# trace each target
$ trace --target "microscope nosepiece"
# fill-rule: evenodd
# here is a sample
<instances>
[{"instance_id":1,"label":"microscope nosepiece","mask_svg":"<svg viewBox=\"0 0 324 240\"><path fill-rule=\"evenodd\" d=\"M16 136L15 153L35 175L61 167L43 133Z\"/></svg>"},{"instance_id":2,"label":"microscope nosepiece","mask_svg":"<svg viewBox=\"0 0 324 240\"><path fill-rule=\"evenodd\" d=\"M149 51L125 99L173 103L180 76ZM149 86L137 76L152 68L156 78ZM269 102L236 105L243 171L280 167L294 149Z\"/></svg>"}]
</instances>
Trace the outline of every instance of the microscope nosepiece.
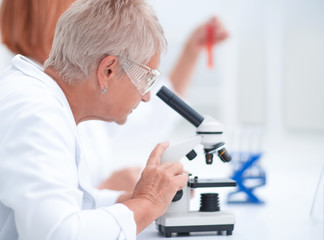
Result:
<instances>
[{"instance_id":1,"label":"microscope nosepiece","mask_svg":"<svg viewBox=\"0 0 324 240\"><path fill-rule=\"evenodd\" d=\"M212 154L217 153L218 157L224 162L230 162L232 158L231 157L229 153L226 149L225 147L225 143L223 142L221 142L216 144L211 147L207 148L205 148L206 162L207 164L211 164L213 161Z\"/></svg>"}]
</instances>

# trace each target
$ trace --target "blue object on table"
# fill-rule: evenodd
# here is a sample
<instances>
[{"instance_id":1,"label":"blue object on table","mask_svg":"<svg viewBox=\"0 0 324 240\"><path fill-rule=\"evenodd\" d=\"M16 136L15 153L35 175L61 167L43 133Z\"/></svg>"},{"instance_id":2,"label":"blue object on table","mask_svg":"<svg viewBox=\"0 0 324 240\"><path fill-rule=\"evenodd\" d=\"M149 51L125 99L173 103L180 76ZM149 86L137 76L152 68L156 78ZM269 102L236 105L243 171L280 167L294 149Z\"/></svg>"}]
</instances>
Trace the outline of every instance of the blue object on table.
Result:
<instances>
[{"instance_id":1,"label":"blue object on table","mask_svg":"<svg viewBox=\"0 0 324 240\"><path fill-rule=\"evenodd\" d=\"M260 159L263 153L232 153L233 159L233 164L236 164L236 169L233 174L232 179L236 181L237 185L236 191L229 193L227 199L227 203L248 203L259 204L264 202L257 197L254 192L255 189L264 186L266 182L266 176L265 172L257 163ZM237 198L239 195L244 197L242 200Z\"/></svg>"}]
</instances>

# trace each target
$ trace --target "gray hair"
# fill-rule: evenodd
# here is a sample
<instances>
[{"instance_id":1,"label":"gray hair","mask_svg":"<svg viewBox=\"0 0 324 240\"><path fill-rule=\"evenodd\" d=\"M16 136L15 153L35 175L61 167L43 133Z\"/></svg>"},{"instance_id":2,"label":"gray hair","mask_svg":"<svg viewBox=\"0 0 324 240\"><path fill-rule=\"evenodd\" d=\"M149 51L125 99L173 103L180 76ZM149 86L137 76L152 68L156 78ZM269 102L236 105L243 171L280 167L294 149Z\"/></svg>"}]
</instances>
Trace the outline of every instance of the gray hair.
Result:
<instances>
[{"instance_id":1,"label":"gray hair","mask_svg":"<svg viewBox=\"0 0 324 240\"><path fill-rule=\"evenodd\" d=\"M157 53L165 50L167 43L161 26L152 8L143 0L77 0L71 6L61 17L58 22L52 47L49 58L45 62L45 68L52 67L56 70L59 77L68 83L73 84L83 79L87 79L96 69L100 61L108 55L121 56L128 58L139 63L145 64ZM122 61L123 57L118 60Z\"/></svg>"}]
</instances>

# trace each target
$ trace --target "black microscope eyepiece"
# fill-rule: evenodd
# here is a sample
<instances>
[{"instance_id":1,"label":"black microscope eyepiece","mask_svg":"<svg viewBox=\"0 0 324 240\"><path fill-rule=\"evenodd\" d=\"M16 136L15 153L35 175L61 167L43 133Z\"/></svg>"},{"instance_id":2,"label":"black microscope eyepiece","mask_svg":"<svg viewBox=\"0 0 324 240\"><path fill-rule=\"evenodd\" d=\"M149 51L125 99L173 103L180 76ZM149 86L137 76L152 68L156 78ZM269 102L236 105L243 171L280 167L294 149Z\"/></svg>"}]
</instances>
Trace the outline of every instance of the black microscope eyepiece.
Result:
<instances>
[{"instance_id":1,"label":"black microscope eyepiece","mask_svg":"<svg viewBox=\"0 0 324 240\"><path fill-rule=\"evenodd\" d=\"M197 112L187 104L175 94L165 86L162 86L160 90L158 91L156 95L168 105L177 112L183 117L196 127L197 127L203 122L204 118L204 117Z\"/></svg>"}]
</instances>

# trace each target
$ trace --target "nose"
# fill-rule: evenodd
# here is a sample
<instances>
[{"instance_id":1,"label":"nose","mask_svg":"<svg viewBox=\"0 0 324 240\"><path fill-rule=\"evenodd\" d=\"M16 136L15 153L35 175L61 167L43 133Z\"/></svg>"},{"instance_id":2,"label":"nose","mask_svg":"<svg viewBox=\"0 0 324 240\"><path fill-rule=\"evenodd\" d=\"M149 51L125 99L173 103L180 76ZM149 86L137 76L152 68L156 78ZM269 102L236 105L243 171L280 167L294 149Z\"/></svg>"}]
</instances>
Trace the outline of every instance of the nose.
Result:
<instances>
[{"instance_id":1,"label":"nose","mask_svg":"<svg viewBox=\"0 0 324 240\"><path fill-rule=\"evenodd\" d=\"M141 99L143 102L148 102L151 98L151 94L149 90L147 93L143 95Z\"/></svg>"}]
</instances>

